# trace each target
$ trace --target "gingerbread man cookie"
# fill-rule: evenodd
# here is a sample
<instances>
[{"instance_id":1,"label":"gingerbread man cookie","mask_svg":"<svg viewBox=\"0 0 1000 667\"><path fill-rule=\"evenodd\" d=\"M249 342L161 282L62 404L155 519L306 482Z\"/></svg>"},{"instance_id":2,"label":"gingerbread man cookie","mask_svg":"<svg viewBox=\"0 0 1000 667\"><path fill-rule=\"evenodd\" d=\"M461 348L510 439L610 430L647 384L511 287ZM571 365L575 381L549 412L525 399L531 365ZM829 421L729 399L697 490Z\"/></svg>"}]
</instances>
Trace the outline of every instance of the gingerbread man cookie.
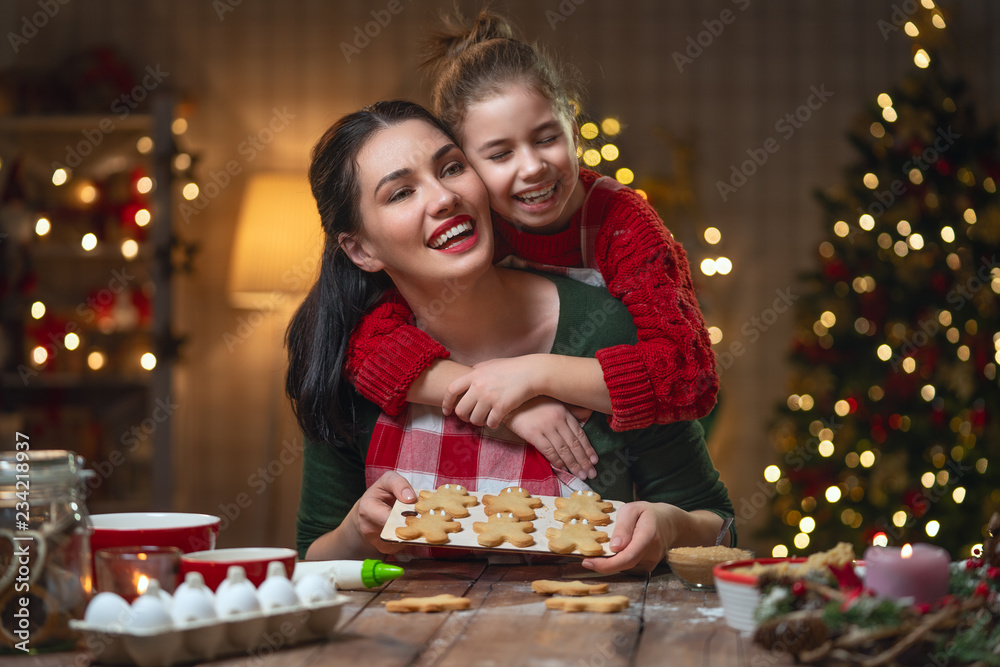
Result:
<instances>
[{"instance_id":1,"label":"gingerbread man cookie","mask_svg":"<svg viewBox=\"0 0 1000 667\"><path fill-rule=\"evenodd\" d=\"M608 534L597 530L585 520L579 519L573 519L562 528L548 528L545 535L549 540L548 549L554 553L565 554L575 551L586 556L596 556L603 555L603 548L600 543L609 542Z\"/></svg>"},{"instance_id":2,"label":"gingerbread man cookie","mask_svg":"<svg viewBox=\"0 0 1000 667\"><path fill-rule=\"evenodd\" d=\"M489 515L487 522L473 522L473 529L478 535L479 544L486 547L496 547L506 541L517 547L527 547L534 544L534 538L527 534L534 531L534 525L528 521L521 521L512 513L502 514L498 513Z\"/></svg>"},{"instance_id":3,"label":"gingerbread man cookie","mask_svg":"<svg viewBox=\"0 0 1000 667\"><path fill-rule=\"evenodd\" d=\"M601 500L601 496L593 491L575 491L567 498L560 497L555 499L554 503L557 508L552 517L558 521L567 522L573 519L585 519L593 525L608 525L611 520L609 514L613 508L612 503Z\"/></svg>"},{"instance_id":4,"label":"gingerbread man cookie","mask_svg":"<svg viewBox=\"0 0 1000 667\"><path fill-rule=\"evenodd\" d=\"M411 540L423 537L428 544L442 544L449 541L448 534L462 531L459 523L453 520L451 515L447 511L439 509L431 509L425 514L418 516L405 516L405 526L397 527L395 533L400 539Z\"/></svg>"},{"instance_id":5,"label":"gingerbread man cookie","mask_svg":"<svg viewBox=\"0 0 1000 667\"><path fill-rule=\"evenodd\" d=\"M399 613L422 612L437 612L451 610L464 610L469 608L471 603L470 598L459 597L449 594L442 594L432 597L412 597L389 601L385 605L385 609L390 612Z\"/></svg>"},{"instance_id":6,"label":"gingerbread man cookie","mask_svg":"<svg viewBox=\"0 0 1000 667\"><path fill-rule=\"evenodd\" d=\"M569 596L579 596L606 593L609 587L608 583L601 583L589 584L577 581L536 580L532 582L532 591L544 595L551 595L555 594Z\"/></svg>"},{"instance_id":7,"label":"gingerbread man cookie","mask_svg":"<svg viewBox=\"0 0 1000 667\"><path fill-rule=\"evenodd\" d=\"M557 609L567 612L592 611L596 612L609 613L623 610L629 606L629 600L627 596L621 595L605 595L573 598L567 597L555 597L545 600L546 607L550 609Z\"/></svg>"},{"instance_id":8,"label":"gingerbread man cookie","mask_svg":"<svg viewBox=\"0 0 1000 667\"><path fill-rule=\"evenodd\" d=\"M422 514L433 509L439 509L444 510L457 519L469 516L467 508L478 504L476 497L469 494L465 487L457 484L444 484L434 491L420 490L419 495L420 499L415 506L416 511Z\"/></svg>"},{"instance_id":9,"label":"gingerbread man cookie","mask_svg":"<svg viewBox=\"0 0 1000 667\"><path fill-rule=\"evenodd\" d=\"M533 520L537 518L534 509L542 507L542 500L531 496L529 492L519 487L510 486L504 489L497 495L483 495L483 501L487 515L492 515L496 513L513 513L519 520Z\"/></svg>"}]
</instances>

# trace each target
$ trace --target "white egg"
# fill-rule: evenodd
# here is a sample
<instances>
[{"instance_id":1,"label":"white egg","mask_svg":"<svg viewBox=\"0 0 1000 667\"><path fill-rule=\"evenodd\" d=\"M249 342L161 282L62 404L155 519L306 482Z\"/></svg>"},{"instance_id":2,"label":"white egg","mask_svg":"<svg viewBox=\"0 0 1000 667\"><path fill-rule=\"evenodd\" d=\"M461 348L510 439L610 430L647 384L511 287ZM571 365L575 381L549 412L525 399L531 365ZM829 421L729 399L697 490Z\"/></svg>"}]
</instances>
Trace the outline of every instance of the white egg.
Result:
<instances>
[{"instance_id":1,"label":"white egg","mask_svg":"<svg viewBox=\"0 0 1000 667\"><path fill-rule=\"evenodd\" d=\"M333 599L337 594L329 582L328 578L318 573L311 573L302 578L295 586L295 591L302 603L311 603L324 602Z\"/></svg>"},{"instance_id":2,"label":"white egg","mask_svg":"<svg viewBox=\"0 0 1000 667\"><path fill-rule=\"evenodd\" d=\"M202 575L197 572L189 572L186 576L185 580L175 591L171 615L176 625L183 625L194 622L208 620L217 618L215 595L205 584Z\"/></svg>"},{"instance_id":3,"label":"white egg","mask_svg":"<svg viewBox=\"0 0 1000 667\"><path fill-rule=\"evenodd\" d=\"M86 623L110 629L121 629L131 624L133 615L132 609L122 597L112 592L101 592L92 598L86 609L84 619Z\"/></svg>"},{"instance_id":4,"label":"white egg","mask_svg":"<svg viewBox=\"0 0 1000 667\"><path fill-rule=\"evenodd\" d=\"M227 616L231 615L258 612L262 609L254 586L246 577L245 570L239 566L234 566L229 568L226 580L219 587L216 594L216 609L219 616Z\"/></svg>"},{"instance_id":5,"label":"white egg","mask_svg":"<svg viewBox=\"0 0 1000 667\"><path fill-rule=\"evenodd\" d=\"M257 593L260 603L265 611L287 607L293 607L299 605L299 599L294 586L288 578L284 564L276 560L268 564L267 577L258 588Z\"/></svg>"},{"instance_id":6,"label":"white egg","mask_svg":"<svg viewBox=\"0 0 1000 667\"><path fill-rule=\"evenodd\" d=\"M131 607L133 615L132 627L139 629L154 629L172 626L172 619L167 607L161 598L158 590L148 591L140 596L133 602Z\"/></svg>"}]
</instances>

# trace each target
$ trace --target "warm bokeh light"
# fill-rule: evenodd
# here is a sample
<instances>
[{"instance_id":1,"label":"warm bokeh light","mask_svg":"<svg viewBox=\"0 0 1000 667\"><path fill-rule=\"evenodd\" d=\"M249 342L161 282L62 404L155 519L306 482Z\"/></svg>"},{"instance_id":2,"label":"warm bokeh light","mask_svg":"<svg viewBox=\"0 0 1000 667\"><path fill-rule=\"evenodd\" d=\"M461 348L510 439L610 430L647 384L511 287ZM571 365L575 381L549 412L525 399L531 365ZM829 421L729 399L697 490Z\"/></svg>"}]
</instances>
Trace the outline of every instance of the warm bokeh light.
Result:
<instances>
[{"instance_id":1,"label":"warm bokeh light","mask_svg":"<svg viewBox=\"0 0 1000 667\"><path fill-rule=\"evenodd\" d=\"M75 333L70 332L65 335L64 340L64 345L66 349L71 351L77 349L81 343L79 336Z\"/></svg>"},{"instance_id":2,"label":"warm bokeh light","mask_svg":"<svg viewBox=\"0 0 1000 667\"><path fill-rule=\"evenodd\" d=\"M35 319L41 319L45 315L46 311L46 307L43 302L39 301L35 301L30 308L30 312L31 316Z\"/></svg>"},{"instance_id":3,"label":"warm bokeh light","mask_svg":"<svg viewBox=\"0 0 1000 667\"><path fill-rule=\"evenodd\" d=\"M171 129L174 135L182 135L187 131L188 127L188 121L184 118L176 118L171 125Z\"/></svg>"},{"instance_id":4,"label":"warm bokeh light","mask_svg":"<svg viewBox=\"0 0 1000 667\"><path fill-rule=\"evenodd\" d=\"M925 528L926 534L930 537L936 537L940 529L940 523L936 520L930 520L927 524Z\"/></svg>"},{"instance_id":5,"label":"warm bokeh light","mask_svg":"<svg viewBox=\"0 0 1000 667\"><path fill-rule=\"evenodd\" d=\"M772 483L776 482L780 479L781 475L781 471L779 467L775 465L770 465L765 468L764 472L764 476L765 480Z\"/></svg>"},{"instance_id":6,"label":"warm bokeh light","mask_svg":"<svg viewBox=\"0 0 1000 667\"><path fill-rule=\"evenodd\" d=\"M616 160L619 156L619 149L613 144L607 144L602 147L600 151L601 155L605 160L610 161Z\"/></svg>"},{"instance_id":7,"label":"warm bokeh light","mask_svg":"<svg viewBox=\"0 0 1000 667\"><path fill-rule=\"evenodd\" d=\"M772 557L777 558L784 558L788 557L788 550L787 546L783 545L775 545L772 549Z\"/></svg>"},{"instance_id":8,"label":"warm bokeh light","mask_svg":"<svg viewBox=\"0 0 1000 667\"><path fill-rule=\"evenodd\" d=\"M143 208L138 210L135 214L134 219L136 223L139 227L144 227L150 222L151 218L151 212L147 209Z\"/></svg>"},{"instance_id":9,"label":"warm bokeh light","mask_svg":"<svg viewBox=\"0 0 1000 667\"><path fill-rule=\"evenodd\" d=\"M41 217L36 221L35 228L35 233L39 236L44 236L48 234L51 230L51 224L49 220L45 217Z\"/></svg>"},{"instance_id":10,"label":"warm bokeh light","mask_svg":"<svg viewBox=\"0 0 1000 667\"><path fill-rule=\"evenodd\" d=\"M878 177L873 173L869 173L864 174L863 181L864 185L868 188L873 190L877 188L879 183Z\"/></svg>"},{"instance_id":11,"label":"warm bokeh light","mask_svg":"<svg viewBox=\"0 0 1000 667\"><path fill-rule=\"evenodd\" d=\"M895 122L897 119L897 114L894 109L890 106L883 109L882 114L883 118L888 122Z\"/></svg>"},{"instance_id":12,"label":"warm bokeh light","mask_svg":"<svg viewBox=\"0 0 1000 667\"><path fill-rule=\"evenodd\" d=\"M148 370L152 370L156 365L157 361L155 355L149 352L145 352L140 359L140 364L143 369Z\"/></svg>"},{"instance_id":13,"label":"warm bokeh light","mask_svg":"<svg viewBox=\"0 0 1000 667\"><path fill-rule=\"evenodd\" d=\"M192 159L190 155L186 153L179 153L174 158L173 164L175 169L182 172L190 168L192 163Z\"/></svg>"},{"instance_id":14,"label":"warm bokeh light","mask_svg":"<svg viewBox=\"0 0 1000 667\"><path fill-rule=\"evenodd\" d=\"M97 200L98 190L92 184L85 184L80 187L78 194L81 201L86 204L92 203Z\"/></svg>"},{"instance_id":15,"label":"warm bokeh light","mask_svg":"<svg viewBox=\"0 0 1000 667\"><path fill-rule=\"evenodd\" d=\"M723 332L719 327L711 326L706 329L709 335L710 342L713 346L719 343L723 340Z\"/></svg>"},{"instance_id":16,"label":"warm bokeh light","mask_svg":"<svg viewBox=\"0 0 1000 667\"><path fill-rule=\"evenodd\" d=\"M66 183L68 179L68 174L67 169L59 168L54 171L51 180L54 185L60 186Z\"/></svg>"},{"instance_id":17,"label":"warm bokeh light","mask_svg":"<svg viewBox=\"0 0 1000 667\"><path fill-rule=\"evenodd\" d=\"M930 63L930 56L923 48L918 49L914 55L914 64L919 68L923 69L928 67Z\"/></svg>"},{"instance_id":18,"label":"warm bokeh light","mask_svg":"<svg viewBox=\"0 0 1000 667\"><path fill-rule=\"evenodd\" d=\"M583 162L587 165L592 167L598 165L601 161L601 155L599 151L595 149L589 149L584 151L583 158Z\"/></svg>"},{"instance_id":19,"label":"warm bokeh light","mask_svg":"<svg viewBox=\"0 0 1000 667\"><path fill-rule=\"evenodd\" d=\"M604 133L609 136L615 136L620 132L621 128L620 122L617 119L608 117L602 121L601 128Z\"/></svg>"},{"instance_id":20,"label":"warm bokeh light","mask_svg":"<svg viewBox=\"0 0 1000 667\"><path fill-rule=\"evenodd\" d=\"M621 183L627 185L634 181L634 174L631 169L623 167L617 170L615 174L615 178Z\"/></svg>"},{"instance_id":21,"label":"warm bokeh light","mask_svg":"<svg viewBox=\"0 0 1000 667\"><path fill-rule=\"evenodd\" d=\"M136 143L136 148L140 154L147 154L153 150L154 144L153 140L147 136L143 136L138 139Z\"/></svg>"},{"instance_id":22,"label":"warm bokeh light","mask_svg":"<svg viewBox=\"0 0 1000 667\"><path fill-rule=\"evenodd\" d=\"M834 485L827 488L825 495L828 502L832 503L836 503L841 499L842 495L841 490L839 486Z\"/></svg>"},{"instance_id":23,"label":"warm bokeh light","mask_svg":"<svg viewBox=\"0 0 1000 667\"><path fill-rule=\"evenodd\" d=\"M91 233L87 233L82 237L81 241L81 245L85 251L90 251L97 247L97 238L95 234Z\"/></svg>"},{"instance_id":24,"label":"warm bokeh light","mask_svg":"<svg viewBox=\"0 0 1000 667\"><path fill-rule=\"evenodd\" d=\"M875 534L872 540L872 544L876 546L883 546L883 547L888 545L888 537L884 532L880 532Z\"/></svg>"},{"instance_id":25,"label":"warm bokeh light","mask_svg":"<svg viewBox=\"0 0 1000 667\"><path fill-rule=\"evenodd\" d=\"M722 275L728 275L732 270L733 266L731 260L724 256L716 258L715 263L715 268L718 273Z\"/></svg>"},{"instance_id":26,"label":"warm bokeh light","mask_svg":"<svg viewBox=\"0 0 1000 667\"><path fill-rule=\"evenodd\" d=\"M717 228L713 227L707 227L704 232L704 237L707 243L715 245L721 241L721 232Z\"/></svg>"},{"instance_id":27,"label":"warm bokeh light","mask_svg":"<svg viewBox=\"0 0 1000 667\"><path fill-rule=\"evenodd\" d=\"M145 176L138 179L136 183L136 189L138 193L144 194L148 193L152 190L153 186L153 180L149 177Z\"/></svg>"},{"instance_id":28,"label":"warm bokeh light","mask_svg":"<svg viewBox=\"0 0 1000 667\"><path fill-rule=\"evenodd\" d=\"M182 190L182 195L185 199L190 200L194 200L199 196L200 190L199 186L195 182L190 182L185 184Z\"/></svg>"},{"instance_id":29,"label":"warm bokeh light","mask_svg":"<svg viewBox=\"0 0 1000 667\"><path fill-rule=\"evenodd\" d=\"M99 370L105 365L105 357L103 353L95 350L89 353L87 359L88 367L93 370Z\"/></svg>"},{"instance_id":30,"label":"warm bokeh light","mask_svg":"<svg viewBox=\"0 0 1000 667\"><path fill-rule=\"evenodd\" d=\"M717 271L716 266L715 260L710 258L706 258L700 263L700 268L703 274L707 276L715 275Z\"/></svg>"},{"instance_id":31,"label":"warm bokeh light","mask_svg":"<svg viewBox=\"0 0 1000 667\"><path fill-rule=\"evenodd\" d=\"M48 353L47 349L43 346L36 346L32 351L32 358L33 362L37 365L41 365L45 363L48 359Z\"/></svg>"},{"instance_id":32,"label":"warm bokeh light","mask_svg":"<svg viewBox=\"0 0 1000 667\"><path fill-rule=\"evenodd\" d=\"M580 127L580 134L584 139L591 140L597 137L599 133L599 130L596 124L592 122L587 122Z\"/></svg>"},{"instance_id":33,"label":"warm bokeh light","mask_svg":"<svg viewBox=\"0 0 1000 667\"><path fill-rule=\"evenodd\" d=\"M121 245L121 252L126 259L132 259L136 257L138 253L139 247L138 243L132 239L126 239Z\"/></svg>"},{"instance_id":34,"label":"warm bokeh light","mask_svg":"<svg viewBox=\"0 0 1000 667\"><path fill-rule=\"evenodd\" d=\"M892 100L889 94L885 93L880 93L877 98L876 101L879 106L884 109L892 106Z\"/></svg>"}]
</instances>

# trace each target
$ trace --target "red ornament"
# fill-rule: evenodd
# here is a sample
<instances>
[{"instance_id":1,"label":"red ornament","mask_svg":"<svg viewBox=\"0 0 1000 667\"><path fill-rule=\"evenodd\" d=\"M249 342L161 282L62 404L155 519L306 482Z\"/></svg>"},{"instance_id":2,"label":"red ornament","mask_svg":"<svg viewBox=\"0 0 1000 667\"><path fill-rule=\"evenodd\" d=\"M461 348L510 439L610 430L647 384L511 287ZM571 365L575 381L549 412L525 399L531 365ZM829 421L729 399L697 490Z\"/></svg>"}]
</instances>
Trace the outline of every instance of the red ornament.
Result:
<instances>
[{"instance_id":1,"label":"red ornament","mask_svg":"<svg viewBox=\"0 0 1000 667\"><path fill-rule=\"evenodd\" d=\"M807 590L805 585L802 581L798 580L792 584L791 592L797 597L804 596Z\"/></svg>"}]
</instances>

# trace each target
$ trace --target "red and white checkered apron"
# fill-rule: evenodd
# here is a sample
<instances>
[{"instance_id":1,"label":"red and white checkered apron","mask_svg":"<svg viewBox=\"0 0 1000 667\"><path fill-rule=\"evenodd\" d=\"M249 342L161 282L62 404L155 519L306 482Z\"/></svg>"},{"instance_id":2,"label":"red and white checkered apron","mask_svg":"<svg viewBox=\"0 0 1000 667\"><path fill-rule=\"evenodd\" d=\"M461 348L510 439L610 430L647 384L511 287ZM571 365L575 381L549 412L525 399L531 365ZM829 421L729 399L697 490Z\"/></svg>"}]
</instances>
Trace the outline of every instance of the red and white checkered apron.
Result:
<instances>
[{"instance_id":1,"label":"red and white checkered apron","mask_svg":"<svg viewBox=\"0 0 1000 667\"><path fill-rule=\"evenodd\" d=\"M509 486L520 486L534 495L565 496L575 490L585 490L590 487L568 472L554 469L539 451L504 427L494 430L469 424L454 416L444 417L439 407L410 404L399 416L392 417L382 413L374 427L366 461L366 483L369 487L387 471L394 471L406 478L415 489L434 489L445 483L460 484L471 492L495 494Z\"/></svg>"}]
</instances>

